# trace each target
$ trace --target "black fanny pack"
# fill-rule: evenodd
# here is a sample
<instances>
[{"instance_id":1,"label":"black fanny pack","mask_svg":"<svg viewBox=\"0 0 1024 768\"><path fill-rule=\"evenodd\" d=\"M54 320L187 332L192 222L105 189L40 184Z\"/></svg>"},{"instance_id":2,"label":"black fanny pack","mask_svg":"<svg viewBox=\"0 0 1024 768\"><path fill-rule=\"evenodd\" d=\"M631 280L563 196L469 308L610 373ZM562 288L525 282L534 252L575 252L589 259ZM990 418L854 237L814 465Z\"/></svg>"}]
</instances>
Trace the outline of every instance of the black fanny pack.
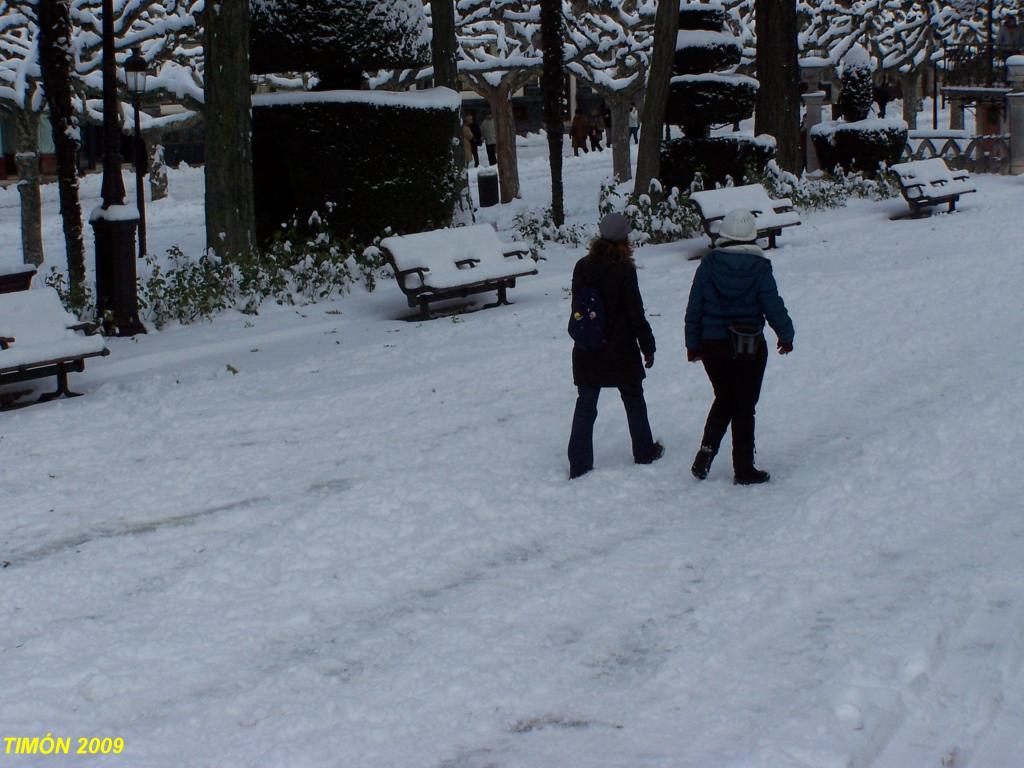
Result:
<instances>
[{"instance_id":1,"label":"black fanny pack","mask_svg":"<svg viewBox=\"0 0 1024 768\"><path fill-rule=\"evenodd\" d=\"M758 324L741 321L731 321L728 330L732 359L753 361L761 354L765 344L762 327Z\"/></svg>"}]
</instances>

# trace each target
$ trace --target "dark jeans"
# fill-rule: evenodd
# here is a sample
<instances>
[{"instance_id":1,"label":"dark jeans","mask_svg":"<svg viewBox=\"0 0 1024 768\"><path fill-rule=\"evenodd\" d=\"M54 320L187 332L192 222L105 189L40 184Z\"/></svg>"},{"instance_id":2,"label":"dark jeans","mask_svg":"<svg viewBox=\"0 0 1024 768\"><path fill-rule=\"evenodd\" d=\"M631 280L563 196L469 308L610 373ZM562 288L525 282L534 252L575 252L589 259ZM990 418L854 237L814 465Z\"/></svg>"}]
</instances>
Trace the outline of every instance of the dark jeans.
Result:
<instances>
[{"instance_id":1,"label":"dark jeans","mask_svg":"<svg viewBox=\"0 0 1024 768\"><path fill-rule=\"evenodd\" d=\"M496 144L485 144L486 151L490 167L497 165Z\"/></svg>"},{"instance_id":2,"label":"dark jeans","mask_svg":"<svg viewBox=\"0 0 1024 768\"><path fill-rule=\"evenodd\" d=\"M471 149L475 167L480 167L479 150L479 146L473 142Z\"/></svg>"},{"instance_id":3,"label":"dark jeans","mask_svg":"<svg viewBox=\"0 0 1024 768\"><path fill-rule=\"evenodd\" d=\"M568 455L571 472L576 473L587 471L593 467L593 428L597 415L597 405L601 389L596 387L582 387L578 388L578 395L568 449ZM631 440L634 459L638 462L647 462L654 453L654 443L648 418L647 410L641 382L635 384L620 386L619 391L626 413Z\"/></svg>"},{"instance_id":4,"label":"dark jeans","mask_svg":"<svg viewBox=\"0 0 1024 768\"><path fill-rule=\"evenodd\" d=\"M635 144L639 144L638 136L639 132L639 127L630 127L630 135Z\"/></svg>"},{"instance_id":5,"label":"dark jeans","mask_svg":"<svg viewBox=\"0 0 1024 768\"><path fill-rule=\"evenodd\" d=\"M755 411L760 393L767 362L767 348L763 342L760 354L755 360L732 360L728 342L706 341L702 345L702 361L715 393L715 399L708 414L702 444L711 447L716 454L724 436L731 423L732 429L733 464L736 471L752 468L754 459Z\"/></svg>"}]
</instances>

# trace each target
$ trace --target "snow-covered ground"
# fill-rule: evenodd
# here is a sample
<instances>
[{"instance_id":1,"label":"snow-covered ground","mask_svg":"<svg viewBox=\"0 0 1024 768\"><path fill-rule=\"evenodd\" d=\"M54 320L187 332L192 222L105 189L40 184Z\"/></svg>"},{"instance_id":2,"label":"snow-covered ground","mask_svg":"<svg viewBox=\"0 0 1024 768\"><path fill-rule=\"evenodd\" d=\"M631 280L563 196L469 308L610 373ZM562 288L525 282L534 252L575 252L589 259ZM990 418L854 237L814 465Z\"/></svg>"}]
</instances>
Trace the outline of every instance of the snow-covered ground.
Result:
<instances>
[{"instance_id":1,"label":"snow-covered ground","mask_svg":"<svg viewBox=\"0 0 1024 768\"><path fill-rule=\"evenodd\" d=\"M770 360L759 416L759 463L773 472L768 487L734 488L725 454L702 484L688 474L711 394L703 371L682 356L681 315L702 239L639 251L640 281L660 349L646 385L652 422L668 453L651 467L633 466L618 397L606 392L595 436L597 471L567 483L565 449L574 399L565 326L569 276L582 251L550 247L540 272L510 293L516 305L422 323L397 321L408 309L394 284L310 307L276 308L109 343L113 353L71 380L87 396L0 414L0 736L124 737L120 757L2 755L2 766L470 768L640 768L1010 768L1024 761L1024 557L1021 485L1024 347L1021 343L1024 185L1019 178L982 177L957 214L892 222L904 202L864 203L806 217L771 256L797 331L795 354ZM150 207L150 242L195 252L203 243L201 172L173 172L170 199ZM611 168L608 153L566 160L570 220L594 224L598 186ZM535 137L521 147L524 202L480 213L507 231L516 209L546 205L545 145ZM0 259L17 250L17 197L0 190ZM62 251L53 189L46 188L46 245L51 256ZM99 179L89 178L84 193L95 200Z\"/></svg>"}]
</instances>

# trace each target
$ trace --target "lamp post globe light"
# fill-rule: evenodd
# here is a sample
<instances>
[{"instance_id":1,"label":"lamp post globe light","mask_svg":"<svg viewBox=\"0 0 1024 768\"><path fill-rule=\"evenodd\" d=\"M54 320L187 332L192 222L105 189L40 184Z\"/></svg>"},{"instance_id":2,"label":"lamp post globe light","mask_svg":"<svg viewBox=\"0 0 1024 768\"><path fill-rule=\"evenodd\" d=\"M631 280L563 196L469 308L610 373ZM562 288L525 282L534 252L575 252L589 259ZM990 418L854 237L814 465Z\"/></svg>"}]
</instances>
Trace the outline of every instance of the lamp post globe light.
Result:
<instances>
[{"instance_id":1,"label":"lamp post globe light","mask_svg":"<svg viewBox=\"0 0 1024 768\"><path fill-rule=\"evenodd\" d=\"M136 47L124 63L125 75L128 90L132 97L134 120L134 152L136 180L136 201L139 214L138 237L138 257L143 258L147 252L145 203L144 179L146 170L145 165L144 147L141 136L140 119L140 101L145 92L148 64L141 54L140 48Z\"/></svg>"},{"instance_id":2,"label":"lamp post globe light","mask_svg":"<svg viewBox=\"0 0 1024 768\"><path fill-rule=\"evenodd\" d=\"M137 209L125 205L125 190L122 176L120 146L121 138L119 125L115 53L113 0L102 0L102 58L104 154L102 188L102 204L90 214L90 223L94 231L95 245L97 312L107 333L122 336L132 336L147 331L139 318L136 280L135 229L138 222Z\"/></svg>"}]
</instances>

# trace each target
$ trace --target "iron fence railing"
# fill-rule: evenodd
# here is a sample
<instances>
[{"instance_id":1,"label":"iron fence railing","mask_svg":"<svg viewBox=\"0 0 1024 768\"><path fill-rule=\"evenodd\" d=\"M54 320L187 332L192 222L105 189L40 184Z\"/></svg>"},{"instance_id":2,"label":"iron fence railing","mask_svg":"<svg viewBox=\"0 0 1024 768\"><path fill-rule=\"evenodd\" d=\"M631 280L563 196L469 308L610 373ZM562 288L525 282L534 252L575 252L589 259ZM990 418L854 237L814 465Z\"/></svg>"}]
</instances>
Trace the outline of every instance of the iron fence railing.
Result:
<instances>
[{"instance_id":1,"label":"iron fence railing","mask_svg":"<svg viewBox=\"0 0 1024 768\"><path fill-rule=\"evenodd\" d=\"M963 170L974 173L1008 174L1010 162L1010 138L1009 134L971 135L964 131L950 131L946 133L930 131L918 132L912 131L903 152L903 161L942 158L951 169Z\"/></svg>"}]
</instances>

